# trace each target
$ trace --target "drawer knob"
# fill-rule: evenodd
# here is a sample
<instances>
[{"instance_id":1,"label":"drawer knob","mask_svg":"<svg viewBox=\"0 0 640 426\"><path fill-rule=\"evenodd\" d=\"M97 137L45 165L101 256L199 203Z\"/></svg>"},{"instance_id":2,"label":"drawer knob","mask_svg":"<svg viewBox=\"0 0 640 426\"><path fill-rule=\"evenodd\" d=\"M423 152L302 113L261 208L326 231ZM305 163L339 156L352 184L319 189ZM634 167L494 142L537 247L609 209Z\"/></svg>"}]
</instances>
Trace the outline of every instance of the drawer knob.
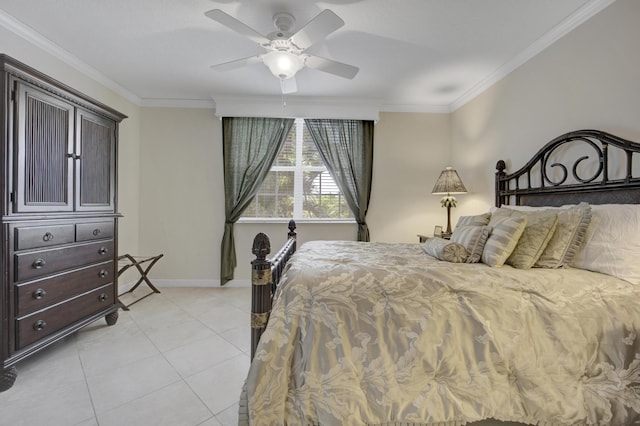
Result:
<instances>
[{"instance_id":1,"label":"drawer knob","mask_svg":"<svg viewBox=\"0 0 640 426\"><path fill-rule=\"evenodd\" d=\"M46 294L47 294L45 290L41 288L38 288L33 292L32 297L37 300L43 299Z\"/></svg>"},{"instance_id":2,"label":"drawer knob","mask_svg":"<svg viewBox=\"0 0 640 426\"><path fill-rule=\"evenodd\" d=\"M99 276L102 278L106 277L108 275L108 271L103 269L101 271L100 269Z\"/></svg>"},{"instance_id":3,"label":"drawer knob","mask_svg":"<svg viewBox=\"0 0 640 426\"><path fill-rule=\"evenodd\" d=\"M46 321L42 320L37 320L33 325L33 329L36 331L40 331L44 329L47 325Z\"/></svg>"},{"instance_id":4,"label":"drawer knob","mask_svg":"<svg viewBox=\"0 0 640 426\"><path fill-rule=\"evenodd\" d=\"M53 240L54 239L54 235L52 233L48 232L43 235L43 241L48 242Z\"/></svg>"},{"instance_id":5,"label":"drawer knob","mask_svg":"<svg viewBox=\"0 0 640 426\"><path fill-rule=\"evenodd\" d=\"M106 247L101 247L98 252L101 255L103 255L107 253L108 251Z\"/></svg>"},{"instance_id":6,"label":"drawer knob","mask_svg":"<svg viewBox=\"0 0 640 426\"><path fill-rule=\"evenodd\" d=\"M102 231L98 228L97 228L93 230L93 234L94 236L98 236L101 232Z\"/></svg>"},{"instance_id":7,"label":"drawer knob","mask_svg":"<svg viewBox=\"0 0 640 426\"><path fill-rule=\"evenodd\" d=\"M35 269L39 269L43 268L46 264L46 263L44 259L38 258L33 262L32 267Z\"/></svg>"},{"instance_id":8,"label":"drawer knob","mask_svg":"<svg viewBox=\"0 0 640 426\"><path fill-rule=\"evenodd\" d=\"M108 299L108 295L105 293L101 293L99 297L99 300L102 302L106 301Z\"/></svg>"}]
</instances>

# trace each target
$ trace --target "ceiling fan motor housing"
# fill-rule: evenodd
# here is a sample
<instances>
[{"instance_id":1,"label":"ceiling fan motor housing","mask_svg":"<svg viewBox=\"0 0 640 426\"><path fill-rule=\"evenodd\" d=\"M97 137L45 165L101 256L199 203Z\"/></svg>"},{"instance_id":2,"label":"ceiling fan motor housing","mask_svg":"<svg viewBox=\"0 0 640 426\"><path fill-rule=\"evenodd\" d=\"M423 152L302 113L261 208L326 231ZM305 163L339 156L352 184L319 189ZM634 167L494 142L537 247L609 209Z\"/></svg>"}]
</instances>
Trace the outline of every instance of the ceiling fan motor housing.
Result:
<instances>
[{"instance_id":1,"label":"ceiling fan motor housing","mask_svg":"<svg viewBox=\"0 0 640 426\"><path fill-rule=\"evenodd\" d=\"M273 17L273 22L276 29L281 32L289 33L295 24L295 20L294 16L288 13L284 12L279 12L281 13L276 13Z\"/></svg>"}]
</instances>

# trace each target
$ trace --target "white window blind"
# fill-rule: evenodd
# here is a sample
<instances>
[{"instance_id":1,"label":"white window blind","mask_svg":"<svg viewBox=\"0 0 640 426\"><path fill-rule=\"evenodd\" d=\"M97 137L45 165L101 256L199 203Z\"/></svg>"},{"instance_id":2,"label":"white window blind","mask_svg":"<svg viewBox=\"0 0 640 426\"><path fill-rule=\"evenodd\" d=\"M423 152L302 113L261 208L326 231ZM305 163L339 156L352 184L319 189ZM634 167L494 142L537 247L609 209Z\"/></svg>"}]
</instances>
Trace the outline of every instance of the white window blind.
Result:
<instances>
[{"instance_id":1,"label":"white window blind","mask_svg":"<svg viewBox=\"0 0 640 426\"><path fill-rule=\"evenodd\" d=\"M328 220L333 219L351 219L353 215L344 198L323 162L311 138L304 125L304 119L296 119L295 123L285 141L271 169L261 187L249 206L243 213L242 218L283 218Z\"/></svg>"}]
</instances>

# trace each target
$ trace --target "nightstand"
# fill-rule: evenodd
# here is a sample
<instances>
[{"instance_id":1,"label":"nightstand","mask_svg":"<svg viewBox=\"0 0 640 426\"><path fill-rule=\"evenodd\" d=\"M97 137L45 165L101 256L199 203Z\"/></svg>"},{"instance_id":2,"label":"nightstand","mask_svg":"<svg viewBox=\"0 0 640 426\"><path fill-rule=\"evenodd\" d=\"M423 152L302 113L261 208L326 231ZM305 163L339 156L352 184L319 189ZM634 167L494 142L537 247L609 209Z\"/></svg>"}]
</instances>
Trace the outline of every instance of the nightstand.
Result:
<instances>
[{"instance_id":1,"label":"nightstand","mask_svg":"<svg viewBox=\"0 0 640 426\"><path fill-rule=\"evenodd\" d=\"M417 234L420 243L424 243L430 238L434 238L433 234L429 236L421 234ZM448 240L450 239L450 235L446 236L440 237Z\"/></svg>"}]
</instances>

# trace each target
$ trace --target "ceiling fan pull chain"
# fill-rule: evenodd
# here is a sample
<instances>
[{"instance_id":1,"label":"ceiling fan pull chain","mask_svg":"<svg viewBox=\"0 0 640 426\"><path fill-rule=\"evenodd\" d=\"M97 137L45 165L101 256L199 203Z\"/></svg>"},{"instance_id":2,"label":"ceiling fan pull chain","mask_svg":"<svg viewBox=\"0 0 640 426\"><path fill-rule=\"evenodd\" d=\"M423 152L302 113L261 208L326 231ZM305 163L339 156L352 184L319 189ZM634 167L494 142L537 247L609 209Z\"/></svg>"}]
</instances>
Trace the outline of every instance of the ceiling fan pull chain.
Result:
<instances>
[{"instance_id":1,"label":"ceiling fan pull chain","mask_svg":"<svg viewBox=\"0 0 640 426\"><path fill-rule=\"evenodd\" d=\"M286 109L286 103L284 91L285 91L284 84L284 79L281 78L280 80L281 90L281 96L283 109Z\"/></svg>"}]
</instances>

